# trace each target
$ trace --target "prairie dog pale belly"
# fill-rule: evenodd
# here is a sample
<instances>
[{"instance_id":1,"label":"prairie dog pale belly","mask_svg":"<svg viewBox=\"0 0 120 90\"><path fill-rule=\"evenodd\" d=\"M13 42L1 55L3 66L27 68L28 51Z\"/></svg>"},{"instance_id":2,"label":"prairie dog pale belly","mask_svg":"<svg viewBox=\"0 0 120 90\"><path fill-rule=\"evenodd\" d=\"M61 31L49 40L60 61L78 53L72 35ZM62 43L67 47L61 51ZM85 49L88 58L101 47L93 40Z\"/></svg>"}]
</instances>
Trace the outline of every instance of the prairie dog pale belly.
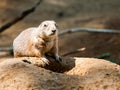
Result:
<instances>
[{"instance_id":1,"label":"prairie dog pale belly","mask_svg":"<svg viewBox=\"0 0 120 90\"><path fill-rule=\"evenodd\" d=\"M46 53L50 51L54 45L54 42L53 41L49 41L47 42L46 43L46 47L44 49Z\"/></svg>"}]
</instances>

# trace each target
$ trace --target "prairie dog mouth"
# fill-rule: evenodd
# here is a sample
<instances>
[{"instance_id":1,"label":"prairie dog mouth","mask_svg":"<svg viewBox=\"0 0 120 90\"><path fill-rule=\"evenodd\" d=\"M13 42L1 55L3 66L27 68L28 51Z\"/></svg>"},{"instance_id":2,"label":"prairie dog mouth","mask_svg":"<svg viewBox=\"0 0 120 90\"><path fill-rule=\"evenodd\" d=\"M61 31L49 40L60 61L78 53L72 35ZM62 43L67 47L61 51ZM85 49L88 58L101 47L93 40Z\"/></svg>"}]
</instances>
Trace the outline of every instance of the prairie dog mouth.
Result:
<instances>
[{"instance_id":1,"label":"prairie dog mouth","mask_svg":"<svg viewBox=\"0 0 120 90\"><path fill-rule=\"evenodd\" d=\"M56 30L52 30L50 35L52 35L56 34Z\"/></svg>"},{"instance_id":2,"label":"prairie dog mouth","mask_svg":"<svg viewBox=\"0 0 120 90\"><path fill-rule=\"evenodd\" d=\"M56 32L53 32L49 35L55 35Z\"/></svg>"}]
</instances>

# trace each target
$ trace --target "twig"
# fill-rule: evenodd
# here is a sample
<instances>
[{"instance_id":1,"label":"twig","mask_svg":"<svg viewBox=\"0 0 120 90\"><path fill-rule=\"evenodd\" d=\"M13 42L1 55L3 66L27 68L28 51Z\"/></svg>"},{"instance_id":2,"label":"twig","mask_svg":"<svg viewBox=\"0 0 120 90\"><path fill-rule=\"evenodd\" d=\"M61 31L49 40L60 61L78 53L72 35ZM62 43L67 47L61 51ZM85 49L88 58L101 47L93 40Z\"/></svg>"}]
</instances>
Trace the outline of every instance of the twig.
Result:
<instances>
[{"instance_id":1,"label":"twig","mask_svg":"<svg viewBox=\"0 0 120 90\"><path fill-rule=\"evenodd\" d=\"M63 56L67 56L68 55L77 53L85 50L87 48L84 47L73 51L71 51L62 55Z\"/></svg>"},{"instance_id":2,"label":"twig","mask_svg":"<svg viewBox=\"0 0 120 90\"><path fill-rule=\"evenodd\" d=\"M13 47L3 47L5 48L0 48L0 52L5 51L12 51L13 49Z\"/></svg>"},{"instance_id":3,"label":"twig","mask_svg":"<svg viewBox=\"0 0 120 90\"><path fill-rule=\"evenodd\" d=\"M88 28L72 28L74 29L65 30L60 32L59 35L59 36L69 33L82 32L92 32L105 33L120 33L120 30L116 30L108 29L102 29Z\"/></svg>"},{"instance_id":4,"label":"twig","mask_svg":"<svg viewBox=\"0 0 120 90\"><path fill-rule=\"evenodd\" d=\"M0 57L3 57L7 55L13 55L13 47L6 47L4 48L0 48Z\"/></svg>"},{"instance_id":5,"label":"twig","mask_svg":"<svg viewBox=\"0 0 120 90\"><path fill-rule=\"evenodd\" d=\"M38 2L32 7L28 9L23 11L20 16L17 17L13 20L9 22L1 27L0 28L0 34L2 32L16 23L23 19L28 15L33 12L34 12L38 5L40 4L42 0L38 0Z\"/></svg>"}]
</instances>

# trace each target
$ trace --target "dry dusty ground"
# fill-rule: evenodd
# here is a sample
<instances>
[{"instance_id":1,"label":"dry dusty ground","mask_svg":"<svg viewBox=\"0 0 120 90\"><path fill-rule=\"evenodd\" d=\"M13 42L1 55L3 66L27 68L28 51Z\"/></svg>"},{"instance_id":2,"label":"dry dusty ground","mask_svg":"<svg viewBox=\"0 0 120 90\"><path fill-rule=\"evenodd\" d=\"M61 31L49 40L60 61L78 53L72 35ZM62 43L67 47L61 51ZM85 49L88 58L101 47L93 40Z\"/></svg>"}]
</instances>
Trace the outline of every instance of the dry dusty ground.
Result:
<instances>
[{"instance_id":1,"label":"dry dusty ground","mask_svg":"<svg viewBox=\"0 0 120 90\"><path fill-rule=\"evenodd\" d=\"M63 30L71 28L82 27L86 27L91 28L89 27L98 28L109 28L120 29L120 15L119 17L120 11L120 0L70 0L43 0L41 4L37 8L35 12L29 15L24 19L0 34L0 47L5 47L12 46L12 42L13 40L20 32L29 27L37 26L41 23L40 22L45 20L52 19L56 21L58 23L60 31ZM59 37L59 42L60 54L63 55L63 54L76 49L84 47L87 49L82 52L78 52L80 53L69 55L71 56L92 57L108 52L111 53L111 57L117 59L117 63L119 63L120 65L120 38L119 40L120 35L118 34L93 33L85 32L78 32L80 33L69 34L62 36ZM22 11L27 9L33 6L37 1L37 0L10 0L0 0L0 26L1 26L12 20L20 15Z\"/></svg>"},{"instance_id":2,"label":"dry dusty ground","mask_svg":"<svg viewBox=\"0 0 120 90\"><path fill-rule=\"evenodd\" d=\"M69 57L63 58L63 62L59 63L54 61L54 59L50 58L48 59L50 60L49 64L45 64L40 58L30 57L26 57L22 58L17 58L5 59L1 62L0 63L0 90L119 90L120 86L120 66L116 64L102 59L88 58L78 58L74 57L70 58ZM38 67L42 65L42 66L44 68Z\"/></svg>"}]
</instances>

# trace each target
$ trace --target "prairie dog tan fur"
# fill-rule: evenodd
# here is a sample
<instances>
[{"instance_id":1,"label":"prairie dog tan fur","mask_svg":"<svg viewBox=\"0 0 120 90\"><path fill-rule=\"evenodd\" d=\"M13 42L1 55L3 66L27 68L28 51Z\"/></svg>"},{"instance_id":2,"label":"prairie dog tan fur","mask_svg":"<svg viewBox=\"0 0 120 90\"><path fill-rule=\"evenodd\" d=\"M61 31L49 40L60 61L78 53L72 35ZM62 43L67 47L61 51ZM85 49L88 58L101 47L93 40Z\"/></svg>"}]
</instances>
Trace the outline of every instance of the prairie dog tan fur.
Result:
<instances>
[{"instance_id":1,"label":"prairie dog tan fur","mask_svg":"<svg viewBox=\"0 0 120 90\"><path fill-rule=\"evenodd\" d=\"M49 55L56 58L55 59L55 60L60 61L61 61L61 59L59 55L58 54L58 29L56 25L56 22L51 20L49 21L45 21L41 23L38 27L29 28L20 33L14 40L13 42L14 56L15 57L25 57L23 56L32 57L37 57L42 58L43 61L47 62L48 60L47 61L45 54Z\"/></svg>"}]
</instances>

